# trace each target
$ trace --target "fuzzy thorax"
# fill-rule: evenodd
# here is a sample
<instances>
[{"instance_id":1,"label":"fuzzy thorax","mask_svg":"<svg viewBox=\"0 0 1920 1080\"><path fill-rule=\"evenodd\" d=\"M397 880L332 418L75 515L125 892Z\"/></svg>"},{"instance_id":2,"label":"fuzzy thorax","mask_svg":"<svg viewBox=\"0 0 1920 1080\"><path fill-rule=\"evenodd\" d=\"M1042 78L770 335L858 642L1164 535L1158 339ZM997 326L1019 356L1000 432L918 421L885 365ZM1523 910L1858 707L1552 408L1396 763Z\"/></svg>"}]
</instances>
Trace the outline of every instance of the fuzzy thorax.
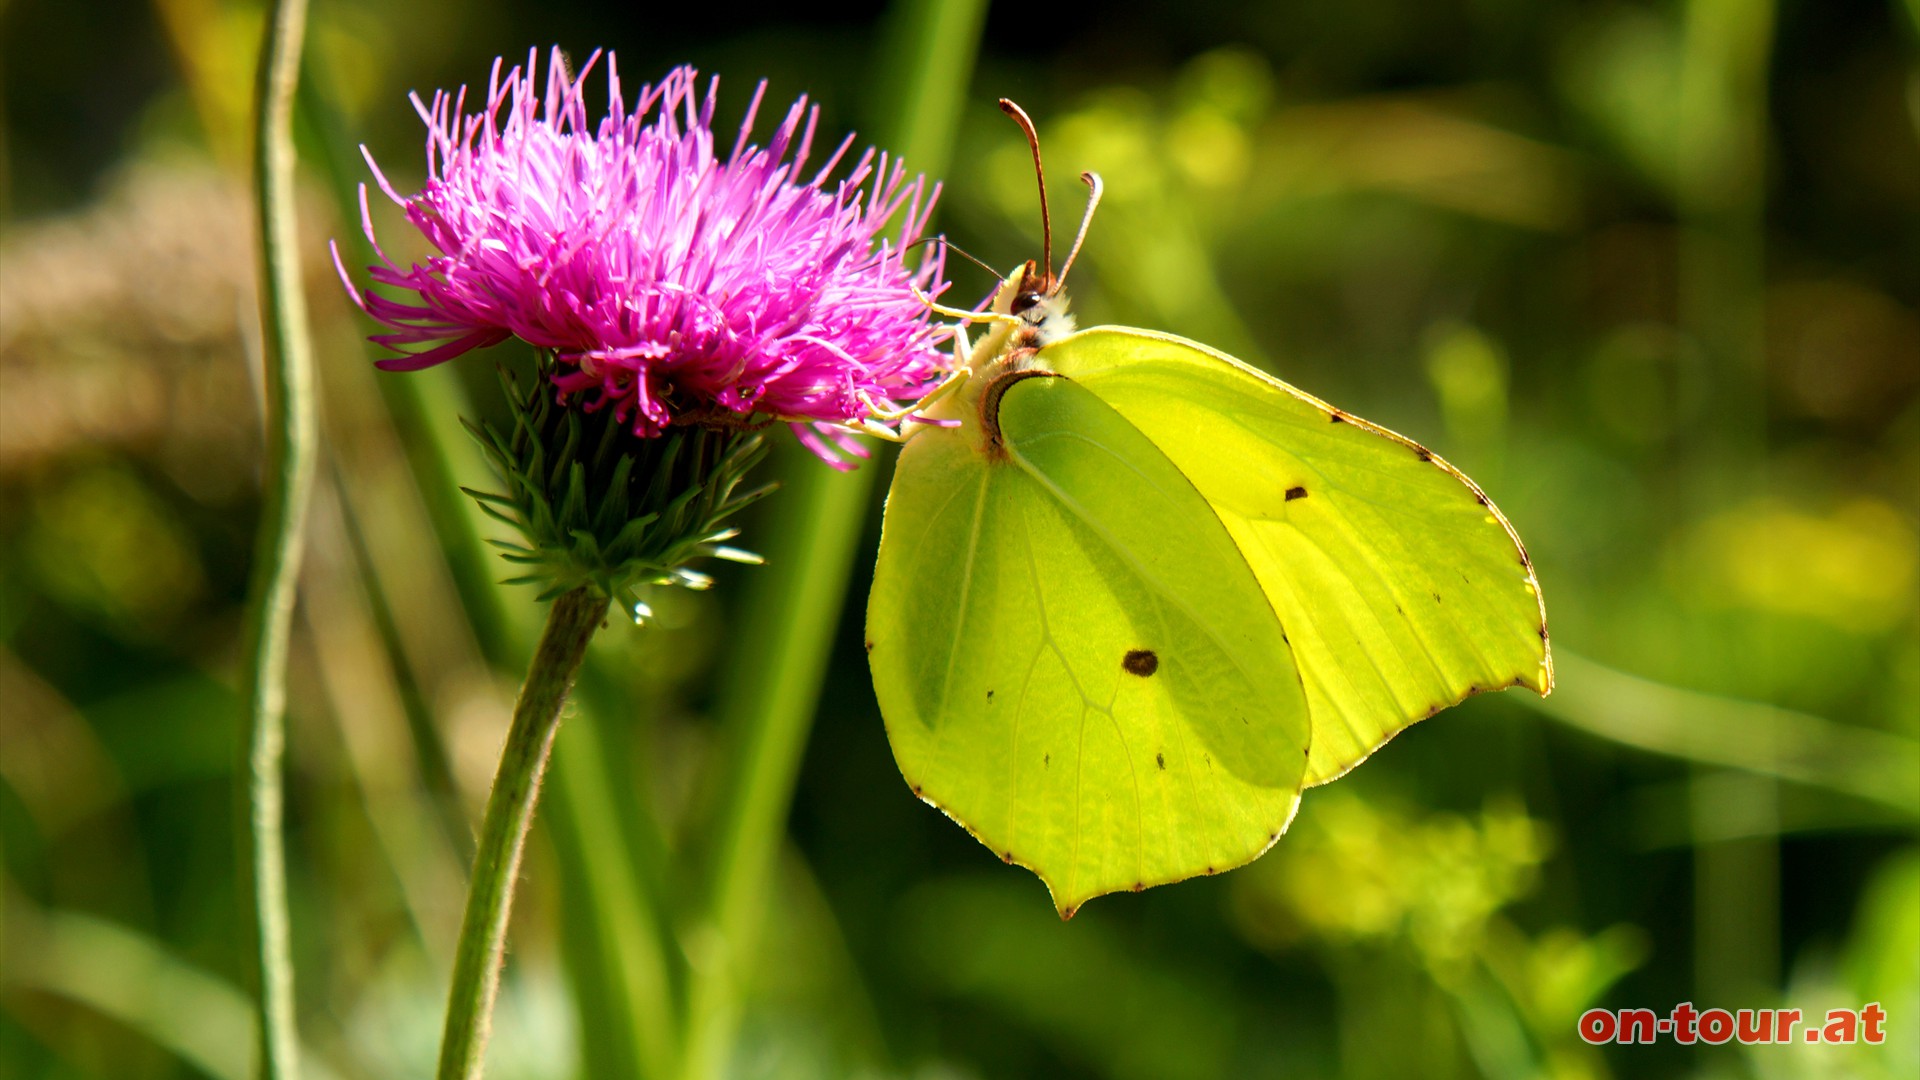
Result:
<instances>
[{"instance_id":1,"label":"fuzzy thorax","mask_svg":"<svg viewBox=\"0 0 1920 1080\"><path fill-rule=\"evenodd\" d=\"M955 343L964 349L970 376L959 390L922 410L922 415L947 427L956 424L962 433L984 449L998 425L992 414L1007 382L1035 372L1049 372L1040 350L1077 330L1066 294L1056 287L1047 293L1031 289L1033 267L1030 263L1013 272L1001 284L986 310L994 318L968 350L964 333Z\"/></svg>"}]
</instances>

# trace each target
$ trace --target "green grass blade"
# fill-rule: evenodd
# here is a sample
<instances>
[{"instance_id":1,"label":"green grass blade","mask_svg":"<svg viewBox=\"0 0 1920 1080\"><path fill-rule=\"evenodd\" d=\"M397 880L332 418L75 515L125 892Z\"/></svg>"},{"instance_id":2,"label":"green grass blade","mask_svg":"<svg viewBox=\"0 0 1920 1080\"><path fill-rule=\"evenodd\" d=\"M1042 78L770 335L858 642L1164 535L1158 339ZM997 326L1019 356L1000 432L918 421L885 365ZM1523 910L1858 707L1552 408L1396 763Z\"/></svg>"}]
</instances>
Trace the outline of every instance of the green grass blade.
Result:
<instances>
[{"instance_id":1,"label":"green grass blade","mask_svg":"<svg viewBox=\"0 0 1920 1080\"><path fill-rule=\"evenodd\" d=\"M685 1076L702 1079L724 1073L740 1018L741 1000L801 758L845 597L846 585L878 470L871 464L850 474L836 474L803 452L789 446L781 458L784 486L762 536L767 565L753 576L745 611L752 614L720 683L728 689L721 706L731 771L722 794L697 936L707 953L697 958L689 991ZM880 85L886 91L872 98L896 106L873 125L879 143L899 153L910 167L936 177L945 169L970 77L986 6L981 0L911 0L896 7Z\"/></svg>"},{"instance_id":2,"label":"green grass blade","mask_svg":"<svg viewBox=\"0 0 1920 1080\"><path fill-rule=\"evenodd\" d=\"M134 929L87 914L57 910L35 911L18 894L6 897L5 950L0 952L0 987L51 994L84 1005L140 1034L214 1080L250 1080L257 1075L254 1005L241 989L171 953L162 943ZM307 1074L321 1080L333 1075L309 1055Z\"/></svg>"},{"instance_id":3,"label":"green grass blade","mask_svg":"<svg viewBox=\"0 0 1920 1080\"><path fill-rule=\"evenodd\" d=\"M1782 707L1679 688L1628 674L1564 650L1555 650L1561 682L1549 698L1514 695L1513 699L1568 725L1635 748L1677 757L1702 765L1730 768L1846 793L1920 818L1920 742L1905 736L1848 725Z\"/></svg>"}]
</instances>

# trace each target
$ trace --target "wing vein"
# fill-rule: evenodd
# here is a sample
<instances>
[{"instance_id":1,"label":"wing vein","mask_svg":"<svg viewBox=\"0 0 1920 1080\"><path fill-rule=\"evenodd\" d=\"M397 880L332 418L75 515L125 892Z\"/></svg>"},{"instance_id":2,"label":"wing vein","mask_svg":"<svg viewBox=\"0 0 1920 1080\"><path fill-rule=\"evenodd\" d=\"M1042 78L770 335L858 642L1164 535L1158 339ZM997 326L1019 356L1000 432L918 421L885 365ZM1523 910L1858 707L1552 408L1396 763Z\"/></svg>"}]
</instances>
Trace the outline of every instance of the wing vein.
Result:
<instances>
[{"instance_id":1,"label":"wing vein","mask_svg":"<svg viewBox=\"0 0 1920 1080\"><path fill-rule=\"evenodd\" d=\"M951 711L950 695L955 662L961 650L961 637L968 620L968 604L971 594L973 570L977 555L988 486L988 477L981 476L961 579L960 594L955 608L956 615L939 697L941 717L946 717ZM933 743L929 751L929 772L926 781L938 773L949 723L942 722L935 727Z\"/></svg>"},{"instance_id":2,"label":"wing vein","mask_svg":"<svg viewBox=\"0 0 1920 1080\"><path fill-rule=\"evenodd\" d=\"M1081 505L1016 450L1014 457L1028 473L1066 509L1104 542L1108 549L1158 595L1186 617L1189 623L1216 647L1248 685L1259 686L1260 682L1213 626L1146 567L1135 555L1130 546L1124 544ZM1077 439L1118 464L1156 492L1164 495L1168 494L1142 472L1098 442L1072 432L1057 432L1039 436L1034 441L1055 437ZM1245 568L1245 560L1229 535L1227 544ZM1268 614L1278 623L1278 618L1267 601ZM1246 567L1249 576L1254 577L1251 567ZM1300 678L1296 667L1295 678Z\"/></svg>"}]
</instances>

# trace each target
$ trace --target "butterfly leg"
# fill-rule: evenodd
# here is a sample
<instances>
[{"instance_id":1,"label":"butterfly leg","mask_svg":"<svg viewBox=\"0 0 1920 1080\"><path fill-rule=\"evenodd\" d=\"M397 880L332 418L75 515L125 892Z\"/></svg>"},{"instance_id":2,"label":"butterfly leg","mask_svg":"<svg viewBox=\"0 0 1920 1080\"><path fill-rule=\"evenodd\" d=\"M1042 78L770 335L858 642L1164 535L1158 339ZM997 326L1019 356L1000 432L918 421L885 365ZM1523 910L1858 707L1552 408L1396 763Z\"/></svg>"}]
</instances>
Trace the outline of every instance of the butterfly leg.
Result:
<instances>
[{"instance_id":1,"label":"butterfly leg","mask_svg":"<svg viewBox=\"0 0 1920 1080\"><path fill-rule=\"evenodd\" d=\"M863 398L870 416L840 426L847 430L867 434L890 442L903 443L907 436L889 425L913 416L954 393L972 377L972 370L968 365L972 350L964 322L953 328L953 366L939 384L915 401L904 406L884 406L870 398ZM916 288L913 293L933 312L964 320L1020 321L1015 317L947 308L937 304Z\"/></svg>"},{"instance_id":2,"label":"butterfly leg","mask_svg":"<svg viewBox=\"0 0 1920 1080\"><path fill-rule=\"evenodd\" d=\"M928 309L937 314L970 322L980 322L1018 324L1024 321L1018 316L985 311L958 309L939 304L916 287L912 287L913 295Z\"/></svg>"},{"instance_id":3,"label":"butterfly leg","mask_svg":"<svg viewBox=\"0 0 1920 1080\"><path fill-rule=\"evenodd\" d=\"M870 398L862 398L872 419L885 423L891 423L915 414L950 395L972 377L972 371L968 365L971 349L965 325L953 326L953 364L945 378L933 389L912 403L899 407L887 407Z\"/></svg>"},{"instance_id":4,"label":"butterfly leg","mask_svg":"<svg viewBox=\"0 0 1920 1080\"><path fill-rule=\"evenodd\" d=\"M872 415L840 426L850 430L870 435L890 442L904 443L908 436L890 425L898 421L912 417L931 405L948 396L968 381L972 374L969 368L962 366L950 372L938 386L911 404L890 409L879 408L873 402L868 402Z\"/></svg>"},{"instance_id":5,"label":"butterfly leg","mask_svg":"<svg viewBox=\"0 0 1920 1080\"><path fill-rule=\"evenodd\" d=\"M953 354L954 358L953 370L967 369L971 355L972 346L968 336L966 323L962 322L952 327Z\"/></svg>"},{"instance_id":6,"label":"butterfly leg","mask_svg":"<svg viewBox=\"0 0 1920 1080\"><path fill-rule=\"evenodd\" d=\"M963 365L955 368L934 388L917 400L907 405L884 409L876 402L870 399L866 401L872 419L884 422L893 422L917 413L951 394L971 377L972 371Z\"/></svg>"}]
</instances>

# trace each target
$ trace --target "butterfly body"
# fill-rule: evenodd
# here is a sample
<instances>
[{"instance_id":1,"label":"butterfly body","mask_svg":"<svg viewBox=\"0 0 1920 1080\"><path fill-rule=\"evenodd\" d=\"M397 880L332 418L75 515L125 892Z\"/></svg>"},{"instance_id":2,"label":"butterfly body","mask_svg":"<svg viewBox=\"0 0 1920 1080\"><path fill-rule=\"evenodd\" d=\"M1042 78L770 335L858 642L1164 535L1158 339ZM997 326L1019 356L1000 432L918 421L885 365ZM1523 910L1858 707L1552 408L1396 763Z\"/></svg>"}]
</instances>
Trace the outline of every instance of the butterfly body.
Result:
<instances>
[{"instance_id":1,"label":"butterfly body","mask_svg":"<svg viewBox=\"0 0 1920 1080\"><path fill-rule=\"evenodd\" d=\"M1000 437L997 414L1001 396L1011 383L1037 375L1051 374L1039 354L1047 345L1073 334L1077 327L1064 293L1055 281L1049 289L1039 284L1041 276L1031 261L1004 279L985 311L995 317L977 343L968 346L964 329L959 331L955 349L968 374L954 393L920 412L937 424L957 425L970 433L978 449L997 461Z\"/></svg>"}]
</instances>

